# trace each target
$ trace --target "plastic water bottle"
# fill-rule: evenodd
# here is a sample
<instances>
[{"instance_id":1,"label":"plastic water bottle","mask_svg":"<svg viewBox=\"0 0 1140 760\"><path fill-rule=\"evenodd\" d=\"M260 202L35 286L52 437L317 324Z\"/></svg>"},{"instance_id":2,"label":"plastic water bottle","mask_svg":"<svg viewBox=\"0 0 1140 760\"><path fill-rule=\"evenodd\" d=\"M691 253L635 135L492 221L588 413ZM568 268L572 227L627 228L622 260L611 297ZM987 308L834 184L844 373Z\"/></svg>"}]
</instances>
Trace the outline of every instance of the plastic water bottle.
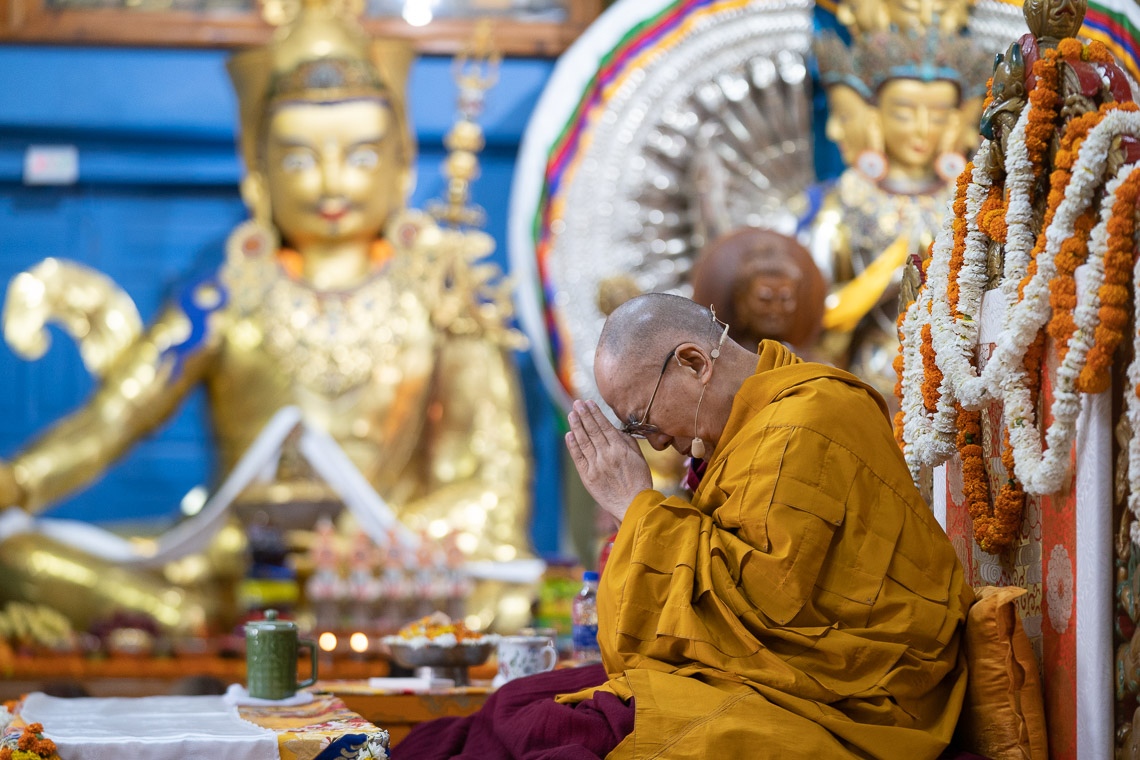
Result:
<instances>
[{"instance_id":1,"label":"plastic water bottle","mask_svg":"<svg viewBox=\"0 0 1140 760\"><path fill-rule=\"evenodd\" d=\"M583 586L573 600L572 607L572 624L573 658L576 663L582 664L600 662L601 656L598 642L597 593L599 573L587 570L583 575Z\"/></svg>"}]
</instances>

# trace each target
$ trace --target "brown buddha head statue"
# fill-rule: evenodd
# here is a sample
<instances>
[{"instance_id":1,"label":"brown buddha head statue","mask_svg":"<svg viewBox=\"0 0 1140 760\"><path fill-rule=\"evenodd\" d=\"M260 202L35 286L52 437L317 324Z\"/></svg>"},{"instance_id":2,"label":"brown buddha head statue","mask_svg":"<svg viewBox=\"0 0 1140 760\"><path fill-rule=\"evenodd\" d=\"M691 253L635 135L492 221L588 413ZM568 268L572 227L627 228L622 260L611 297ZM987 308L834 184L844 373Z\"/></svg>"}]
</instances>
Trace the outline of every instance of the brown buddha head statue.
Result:
<instances>
[{"instance_id":1,"label":"brown buddha head statue","mask_svg":"<svg viewBox=\"0 0 1140 760\"><path fill-rule=\"evenodd\" d=\"M810 347L819 333L826 294L826 285L809 252L793 238L773 231L754 228L743 228L729 233L715 240L702 250L692 273L693 300L704 305L715 305L718 315L732 326L738 343L754 349L762 339L778 340L799 348Z\"/></svg>"},{"instance_id":2,"label":"brown buddha head statue","mask_svg":"<svg viewBox=\"0 0 1140 760\"><path fill-rule=\"evenodd\" d=\"M237 54L227 65L238 96L242 128L241 145L246 171L241 193L256 220L276 228L285 242L303 252L312 246L375 240L393 214L403 208L413 180L414 147L405 110L405 81L411 61L410 47L397 41L371 41L346 6L333 0L307 0L296 9L267 4L266 17L281 24L268 46Z\"/></svg>"}]
</instances>

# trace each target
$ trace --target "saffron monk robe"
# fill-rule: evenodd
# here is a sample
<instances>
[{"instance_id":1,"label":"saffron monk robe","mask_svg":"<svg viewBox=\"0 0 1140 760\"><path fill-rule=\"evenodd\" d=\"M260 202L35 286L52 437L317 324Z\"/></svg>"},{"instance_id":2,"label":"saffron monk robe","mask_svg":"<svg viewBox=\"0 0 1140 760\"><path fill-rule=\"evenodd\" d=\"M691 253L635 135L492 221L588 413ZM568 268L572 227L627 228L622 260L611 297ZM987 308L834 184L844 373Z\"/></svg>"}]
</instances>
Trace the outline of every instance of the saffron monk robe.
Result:
<instances>
[{"instance_id":1,"label":"saffron monk robe","mask_svg":"<svg viewBox=\"0 0 1140 760\"><path fill-rule=\"evenodd\" d=\"M480 714L448 724L427 723L396 747L395 758L811 758L937 758L950 742L967 685L960 633L973 595L950 543L912 482L876 391L846 372L802 361L778 343L763 341L757 355L737 345L712 311L678 296L651 294L624 303L607 319L594 360L598 389L624 425L619 431L592 402L575 401L566 445L590 494L622 523L599 590L599 641L605 666L544 674L508 684ZM691 501L655 492L634 436L709 462Z\"/></svg>"}]
</instances>

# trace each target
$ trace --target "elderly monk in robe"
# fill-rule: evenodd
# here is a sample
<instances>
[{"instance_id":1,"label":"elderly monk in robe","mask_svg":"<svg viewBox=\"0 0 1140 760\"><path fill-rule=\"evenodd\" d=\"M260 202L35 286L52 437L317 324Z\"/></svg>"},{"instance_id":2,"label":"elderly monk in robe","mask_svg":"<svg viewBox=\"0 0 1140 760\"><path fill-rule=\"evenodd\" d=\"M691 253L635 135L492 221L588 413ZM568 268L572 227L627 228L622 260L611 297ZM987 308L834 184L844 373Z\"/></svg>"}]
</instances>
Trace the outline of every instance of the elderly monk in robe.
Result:
<instances>
[{"instance_id":1,"label":"elderly monk in robe","mask_svg":"<svg viewBox=\"0 0 1140 760\"><path fill-rule=\"evenodd\" d=\"M604 668L558 671L509 683L483 714L463 725L467 742L497 735L504 750L458 744L438 752L410 752L428 745L414 733L397 748L395 757L674 758L937 758L951 740L967 684L960 635L973 595L951 545L917 491L891 433L883 400L871 387L844 371L802 361L777 342L763 341L757 354L740 347L710 310L678 296L651 293L626 302L609 316L597 348L595 370L599 391L624 425L615 428L593 402L574 402L566 444L589 492L621 525L599 589L599 638ZM691 501L652 490L649 470L633 437L708 461ZM573 754L570 740L593 726L588 754ZM444 746L453 735L438 728L423 732ZM488 725L495 718L508 723L520 716L507 730ZM561 687L587 687L549 699Z\"/></svg>"}]
</instances>

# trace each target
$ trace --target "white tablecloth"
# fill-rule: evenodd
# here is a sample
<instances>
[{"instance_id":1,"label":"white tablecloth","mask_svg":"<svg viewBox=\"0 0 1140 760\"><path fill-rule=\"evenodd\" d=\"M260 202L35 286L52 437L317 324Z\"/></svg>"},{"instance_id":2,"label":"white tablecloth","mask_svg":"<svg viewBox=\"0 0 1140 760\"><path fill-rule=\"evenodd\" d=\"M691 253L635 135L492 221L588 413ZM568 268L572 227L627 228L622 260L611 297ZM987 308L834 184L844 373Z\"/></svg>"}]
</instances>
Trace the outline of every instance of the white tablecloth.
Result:
<instances>
[{"instance_id":1,"label":"white tablecloth","mask_svg":"<svg viewBox=\"0 0 1140 760\"><path fill-rule=\"evenodd\" d=\"M44 724L44 735L56 743L61 757L70 760L129 760L134 757L149 760L186 760L192 758L207 758L211 760L278 760L278 742L276 733L239 718L237 707L220 696L165 696L138 698L91 698L63 699L35 693L27 695L19 714L28 723L38 722Z\"/></svg>"}]
</instances>

